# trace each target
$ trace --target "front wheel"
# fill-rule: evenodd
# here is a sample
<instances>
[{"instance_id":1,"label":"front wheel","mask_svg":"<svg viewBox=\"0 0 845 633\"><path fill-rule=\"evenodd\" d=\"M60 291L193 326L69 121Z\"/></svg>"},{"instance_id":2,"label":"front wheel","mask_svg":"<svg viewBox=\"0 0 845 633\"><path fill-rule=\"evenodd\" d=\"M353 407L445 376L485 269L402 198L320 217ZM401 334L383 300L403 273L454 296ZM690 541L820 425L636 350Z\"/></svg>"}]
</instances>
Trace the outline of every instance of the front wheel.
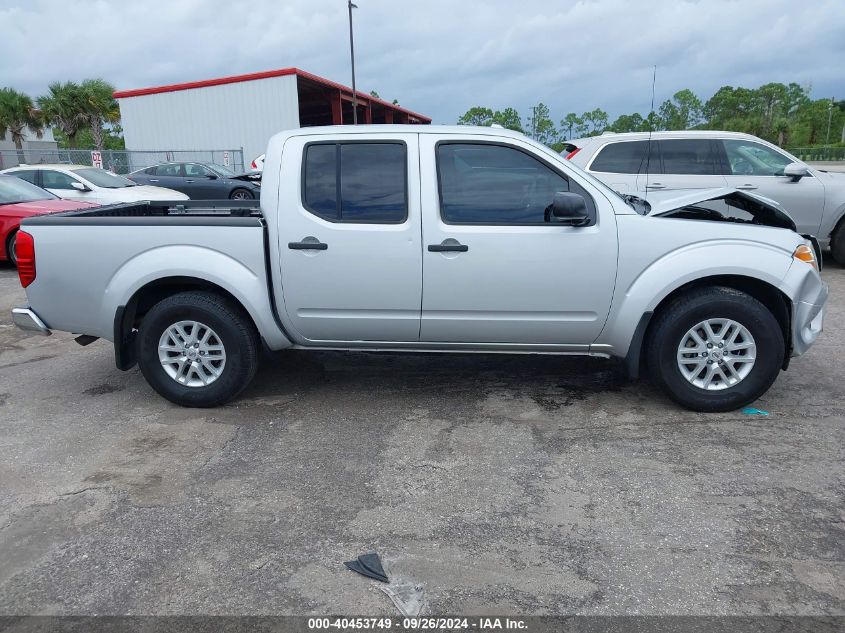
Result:
<instances>
[{"instance_id":1,"label":"front wheel","mask_svg":"<svg viewBox=\"0 0 845 633\"><path fill-rule=\"evenodd\" d=\"M224 404L238 395L252 379L257 369L259 344L258 337L251 319L240 307L227 299L210 292L191 291L177 294L162 300L147 312L140 325L137 338L137 356L141 371L152 388L172 402L188 407L210 407Z\"/></svg>"},{"instance_id":2,"label":"front wheel","mask_svg":"<svg viewBox=\"0 0 845 633\"><path fill-rule=\"evenodd\" d=\"M254 199L254 195L248 189L239 188L232 191L230 195L230 199L235 200L249 200Z\"/></svg>"},{"instance_id":3,"label":"front wheel","mask_svg":"<svg viewBox=\"0 0 845 633\"><path fill-rule=\"evenodd\" d=\"M692 410L710 412L734 410L756 400L770 388L783 364L785 345L780 325L768 308L748 294L728 287L710 287L692 291L679 297L657 315L648 335L645 351L650 376L673 400Z\"/></svg>"}]
</instances>

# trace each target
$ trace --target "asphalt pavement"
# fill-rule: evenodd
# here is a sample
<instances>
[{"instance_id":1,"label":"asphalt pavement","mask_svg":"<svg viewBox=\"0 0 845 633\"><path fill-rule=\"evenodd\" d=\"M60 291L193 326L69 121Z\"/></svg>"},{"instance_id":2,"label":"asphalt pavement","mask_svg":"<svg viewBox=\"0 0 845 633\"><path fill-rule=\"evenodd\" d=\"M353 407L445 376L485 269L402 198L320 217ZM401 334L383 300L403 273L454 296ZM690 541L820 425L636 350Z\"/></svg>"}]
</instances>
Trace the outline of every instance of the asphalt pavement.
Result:
<instances>
[{"instance_id":1,"label":"asphalt pavement","mask_svg":"<svg viewBox=\"0 0 845 633\"><path fill-rule=\"evenodd\" d=\"M390 577L421 585L427 613L724 615L845 613L845 385L845 270L831 263L823 275L831 287L830 307L822 339L806 356L796 360L755 407L769 415L694 413L678 408L645 381L628 382L614 361L562 357L284 352L265 359L254 383L237 402L212 410L182 409L157 397L136 369L122 373L114 367L112 346L103 340L80 348L69 334L29 335L11 326L9 308L26 300L12 268L0 264L0 614L398 614L376 583L347 570L342 563L372 549L380 553Z\"/></svg>"}]
</instances>

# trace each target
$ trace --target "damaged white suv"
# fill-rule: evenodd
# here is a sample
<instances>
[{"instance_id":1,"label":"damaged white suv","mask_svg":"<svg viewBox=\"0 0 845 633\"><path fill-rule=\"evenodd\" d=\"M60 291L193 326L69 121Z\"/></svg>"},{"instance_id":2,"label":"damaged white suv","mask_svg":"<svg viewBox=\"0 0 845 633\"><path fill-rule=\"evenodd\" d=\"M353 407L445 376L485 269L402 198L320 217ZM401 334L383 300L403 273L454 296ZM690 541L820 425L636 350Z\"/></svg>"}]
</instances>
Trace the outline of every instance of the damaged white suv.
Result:
<instances>
[{"instance_id":1,"label":"damaged white suv","mask_svg":"<svg viewBox=\"0 0 845 633\"><path fill-rule=\"evenodd\" d=\"M636 194L651 201L660 198L664 192L682 193L691 189L730 187L776 200L794 220L800 233L816 236L822 248L830 246L833 259L841 264L845 263L845 173L829 172L809 166L779 147L749 134L718 131L670 131L672 132L606 134L568 141L565 154L571 161L620 192Z\"/></svg>"}]
</instances>

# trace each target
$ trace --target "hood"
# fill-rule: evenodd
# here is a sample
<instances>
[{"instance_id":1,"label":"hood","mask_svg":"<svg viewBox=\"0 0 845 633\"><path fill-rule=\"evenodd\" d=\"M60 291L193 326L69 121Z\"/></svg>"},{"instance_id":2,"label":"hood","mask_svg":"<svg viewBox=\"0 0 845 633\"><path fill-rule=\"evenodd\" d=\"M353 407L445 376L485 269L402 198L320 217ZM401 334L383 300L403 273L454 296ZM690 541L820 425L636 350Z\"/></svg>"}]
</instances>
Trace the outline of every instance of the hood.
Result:
<instances>
[{"instance_id":1,"label":"hood","mask_svg":"<svg viewBox=\"0 0 845 633\"><path fill-rule=\"evenodd\" d=\"M260 187L262 176L262 172L258 171L253 171L231 176L229 176L225 179L232 180L238 180L250 183Z\"/></svg>"},{"instance_id":2,"label":"hood","mask_svg":"<svg viewBox=\"0 0 845 633\"><path fill-rule=\"evenodd\" d=\"M17 203L0 205L0 212L23 216L33 216L92 207L96 207L98 205L78 200L54 199L39 200Z\"/></svg>"},{"instance_id":3,"label":"hood","mask_svg":"<svg viewBox=\"0 0 845 633\"><path fill-rule=\"evenodd\" d=\"M109 197L119 201L131 202L147 200L184 200L190 198L183 193L171 189L148 185L136 185L138 186L107 190L113 192ZM101 193L101 190L96 193Z\"/></svg>"},{"instance_id":4,"label":"hood","mask_svg":"<svg viewBox=\"0 0 845 633\"><path fill-rule=\"evenodd\" d=\"M765 197L732 188L717 188L713 189L693 190L679 195L677 191L650 193L648 202L651 207L648 216L667 217L730 222L789 229L796 232L796 226L793 220L778 202Z\"/></svg>"}]
</instances>

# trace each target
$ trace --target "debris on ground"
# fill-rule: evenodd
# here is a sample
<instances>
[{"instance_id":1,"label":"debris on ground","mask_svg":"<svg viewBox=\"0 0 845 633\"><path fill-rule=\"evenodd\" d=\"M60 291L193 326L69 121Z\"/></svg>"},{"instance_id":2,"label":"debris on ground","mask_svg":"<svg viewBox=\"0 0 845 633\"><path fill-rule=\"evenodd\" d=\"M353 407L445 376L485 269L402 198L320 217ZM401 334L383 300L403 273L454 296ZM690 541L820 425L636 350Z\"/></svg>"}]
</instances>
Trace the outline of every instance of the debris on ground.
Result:
<instances>
[{"instance_id":1,"label":"debris on ground","mask_svg":"<svg viewBox=\"0 0 845 633\"><path fill-rule=\"evenodd\" d=\"M383 567L381 560L377 553L373 552L360 555L356 560L344 562L344 565L349 569L367 577L386 583L388 583L389 579Z\"/></svg>"}]
</instances>

